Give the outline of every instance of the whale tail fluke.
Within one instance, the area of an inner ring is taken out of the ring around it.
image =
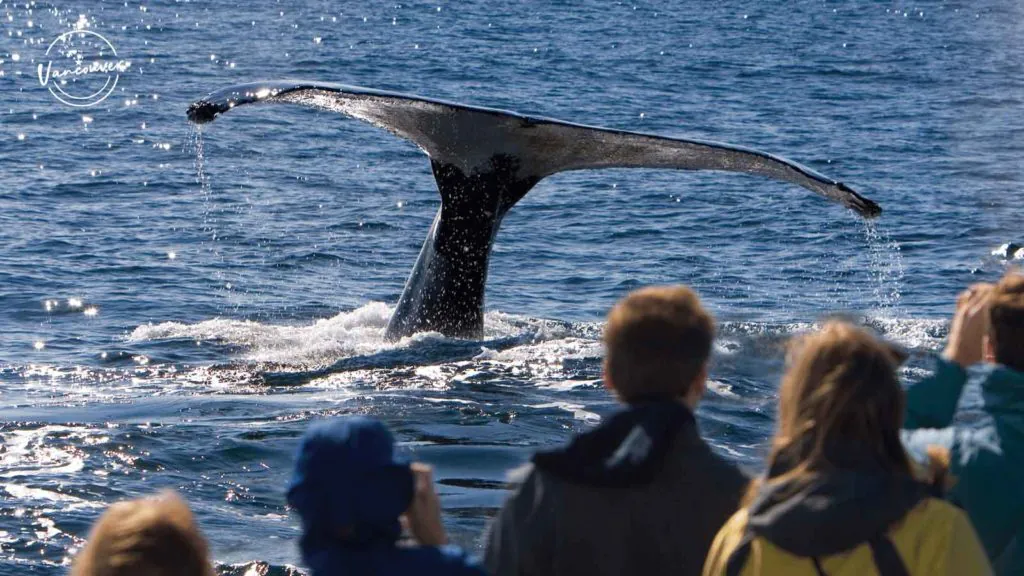
[[[260,102],[289,102],[334,111],[363,120],[415,143],[434,161],[455,167],[468,176],[487,172],[497,165],[511,177],[523,180],[540,179],[562,171],[622,167],[728,171],[760,175],[798,185],[846,206],[868,218],[882,214],[879,205],[843,184],[787,159],[749,148],[700,140],[674,138],[581,125],[562,121],[384,91],[336,84],[282,81],[237,85],[220,90],[193,104],[188,111],[189,120],[198,123],[210,122],[218,115],[239,106]]]
[[[358,118],[415,143],[429,156],[442,203],[385,333],[390,340],[418,332],[437,331],[449,336],[476,337],[482,333],[484,294],[490,251],[505,213],[543,178],[562,171],[623,167],[729,171],[760,175],[795,184],[846,206],[865,217],[879,216],[882,208],[845,185],[791,161],[756,150],[724,144],[607,129],[383,91],[333,84],[283,81],[246,84],[222,89],[191,105],[187,115],[194,123],[205,123],[234,108],[258,102],[283,102],[312,106]]]

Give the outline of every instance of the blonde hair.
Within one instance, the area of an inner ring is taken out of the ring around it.
[[[994,287],[991,293],[989,317],[990,323],[989,334],[996,362],[1018,371],[1024,371],[1024,276],[1017,271],[1010,271]]]
[[[897,368],[904,358],[901,351],[880,341],[865,330],[841,321],[829,321],[822,329],[794,341],[787,356],[787,369],[780,386],[777,425],[769,456],[769,465],[781,459],[790,465],[785,473],[766,481],[770,483],[792,482],[797,489],[832,466],[826,449],[837,443],[854,443],[864,448],[890,473],[911,475],[910,461],[900,441],[899,433],[903,420],[905,397],[898,379]],[[760,481],[754,481],[745,501],[750,504],[760,487]]]
[[[166,491],[154,498],[133,500],[113,504],[94,525],[86,545],[76,558],[71,572],[71,576],[215,576],[208,558],[207,544],[195,523],[189,507],[175,492]]]
[[[714,336],[714,322],[711,316],[702,306],[697,296],[690,288],[683,286],[647,287],[633,292],[616,304],[609,313],[604,334],[606,348],[605,371],[616,393],[625,401],[648,399],[678,398],[685,395],[708,360]]]

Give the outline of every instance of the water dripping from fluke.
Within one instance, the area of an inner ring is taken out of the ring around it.
[[[901,291],[905,273],[900,244],[886,232],[879,229],[877,221],[869,219],[863,220],[865,239],[868,245],[870,273],[874,282],[873,297],[878,310],[888,317],[897,317],[901,315],[900,311]]]

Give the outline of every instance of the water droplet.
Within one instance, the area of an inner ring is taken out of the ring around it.
[[[27,136],[23,133],[18,133],[17,136],[16,135],[18,141],[24,141],[26,137]]]
[[[46,347],[45,346],[45,342],[41,341],[36,341],[33,345],[36,350],[41,350]]]
[[[177,256],[176,252],[172,251],[168,251],[167,254],[167,258],[170,260],[174,260],[178,257]]]

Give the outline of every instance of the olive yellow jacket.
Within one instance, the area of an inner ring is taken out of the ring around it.
[[[986,576],[992,573],[987,557],[969,520],[963,512],[947,502],[933,498],[922,500],[887,534],[911,576]],[[871,549],[866,543],[843,553],[818,558],[819,571],[812,558],[793,555],[763,538],[756,538],[752,541],[750,552],[739,574],[743,576],[766,575],[809,576],[862,576],[879,574]],[[719,531],[712,545],[704,567],[703,576],[725,576],[728,558],[740,544],[747,527],[749,516],[747,509],[740,509]]]

